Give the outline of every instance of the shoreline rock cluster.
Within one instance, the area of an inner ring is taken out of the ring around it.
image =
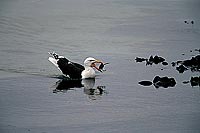
[[[191,58],[191,59],[180,61],[172,62],[172,66],[174,67],[177,66],[176,69],[179,73],[181,73],[185,72],[185,71],[190,69],[192,72],[198,71],[199,73],[200,71],[200,55],[198,55]]]
[[[168,65],[168,63],[164,60],[166,59],[160,56],[156,56],[158,55],[152,56],[152,55],[148,58],[150,59],[144,58],[136,57],[135,61],[136,59],[136,62],[142,62],[146,61],[146,65],[150,65],[162,63],[162,65]]]
[[[176,61],[171,63],[172,67],[175,67],[176,69],[179,73],[183,73],[188,70],[191,70],[191,72],[200,72],[200,56],[199,54],[197,55],[190,58],[192,59],[188,59],[180,61]],[[162,88],[174,87],[176,84],[176,82],[174,78],[173,77],[169,77],[163,76],[165,77],[155,76],[153,80],[154,81],[141,81],[137,83],[144,86],[149,86],[153,84],[156,87],[154,88],[164,87]],[[153,56],[152,55],[148,58],[138,57],[135,58],[135,60],[137,63],[142,62],[146,62],[146,65],[160,64],[164,65],[168,65],[170,63],[166,62],[166,59],[162,57],[157,55]],[[185,84],[190,83],[192,87],[195,86],[200,86],[200,75],[198,78],[198,76],[196,77],[190,77],[192,78],[188,81],[187,81],[182,82]],[[200,53],[200,49],[195,49],[195,51],[199,51]],[[162,68],[161,70],[163,70]]]

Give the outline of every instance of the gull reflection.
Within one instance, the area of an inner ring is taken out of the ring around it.
[[[90,99],[94,100],[101,99],[102,94],[105,93],[106,93],[105,88],[105,86],[98,86],[95,88],[94,89],[95,83],[95,79],[84,79],[82,80],[82,84],[84,87],[84,93],[87,94]]]
[[[84,95],[85,94],[87,94],[88,98],[92,100],[94,100],[101,99],[101,98],[103,94],[107,94],[107,92],[105,90],[106,87],[104,86],[99,86],[95,87],[95,79],[89,79],[77,80],[61,79],[58,81],[57,81],[53,87],[54,88],[53,93],[66,92],[70,90],[74,90],[78,88],[83,88]]]

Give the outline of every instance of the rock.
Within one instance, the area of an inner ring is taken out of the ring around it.
[[[155,78],[154,76],[153,83],[159,82],[161,79],[159,76],[156,76]]]
[[[183,61],[183,65],[188,66],[200,66],[200,55],[196,55],[198,56],[192,57],[192,59]]]
[[[194,50],[200,52],[200,49],[196,49]]]
[[[138,57],[135,58],[136,62],[141,62],[146,61],[146,65],[158,64],[163,62],[163,66],[164,65],[168,65],[168,63],[163,61],[165,61],[166,60],[162,57],[158,56],[157,55],[153,57],[152,54],[149,58],[149,59]]]
[[[166,60],[162,57],[157,56],[157,55],[153,57],[152,54],[147,61],[146,64],[147,65],[158,64],[165,61]]]
[[[162,87],[166,88],[170,87],[174,87],[176,83],[175,79],[174,78],[162,77],[157,76],[153,79],[153,83],[156,88]]]
[[[189,24],[187,20],[184,21],[185,24]]]
[[[137,57],[136,56],[136,60],[135,58],[136,62],[142,62],[147,60],[148,59]]]
[[[191,81],[184,81],[181,83],[186,84],[187,84]]]
[[[182,73],[187,70],[189,70],[183,65],[181,65],[177,67],[176,66],[176,70],[180,72],[178,73]]]
[[[162,62],[162,65],[168,65],[168,62],[164,62],[166,61]]]
[[[191,77],[190,82],[192,87],[193,86],[200,86],[200,76],[198,77]]]
[[[154,63],[157,64],[162,62],[166,60],[162,57],[155,56],[154,59]]]
[[[153,84],[156,88],[162,87],[166,88],[170,87],[174,87],[176,83],[175,79],[173,78],[165,77],[155,76],[152,82],[150,81],[141,81],[137,83],[144,86],[149,86]]]
[[[152,85],[152,82],[150,81],[142,81],[138,82],[139,84],[144,86],[148,86]]]
[[[183,73],[185,71],[189,69],[191,69],[192,72],[196,71],[200,71],[200,55],[197,55],[197,56],[190,58],[192,59],[181,61],[176,61],[178,62],[171,64],[174,65],[176,64],[180,66],[176,67],[176,70],[180,72],[178,73]]]
[[[176,66],[176,62],[173,62],[171,63],[173,67]]]

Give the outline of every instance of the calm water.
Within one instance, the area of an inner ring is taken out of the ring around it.
[[[164,1],[156,0],[67,0],[0,0],[0,87],[0,132],[49,132],[115,132],[200,132],[200,91],[199,87],[191,87],[190,84],[183,84],[182,82],[190,79],[191,76],[199,76],[199,72],[193,72],[187,71],[181,75],[170,65],[166,66],[158,65],[147,66],[143,63],[136,63],[134,59],[138,56],[147,58],[151,55],[159,55],[164,57],[169,63],[173,61],[188,59],[200,53],[193,50],[200,47],[200,17],[199,12],[200,2],[197,0],[166,0]],[[102,95],[89,95],[87,91],[83,87],[79,88],[73,88],[67,91],[54,93],[55,85],[59,80],[60,72],[52,65],[47,61],[48,55],[47,51],[55,51],[67,57],[71,60],[77,62],[82,63],[86,56],[90,56],[111,63],[106,67],[107,71],[103,73],[99,73],[92,88],[103,87],[104,91]],[[145,87],[138,85],[138,82],[142,80],[152,80],[156,75],[174,77],[177,82],[175,87],[165,89],[161,88],[157,89],[153,86]],[[194,21],[194,24],[184,24],[185,20],[189,22]]]

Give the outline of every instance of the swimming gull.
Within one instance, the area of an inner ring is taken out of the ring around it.
[[[95,78],[95,70],[92,68],[94,68],[99,71],[102,72],[102,69],[101,69],[96,66],[96,62],[98,64],[99,62],[102,66],[103,62],[92,57],[90,57],[86,58],[84,62],[84,66],[80,64],[73,62],[72,62],[63,56],[61,56],[54,52],[49,52],[49,53],[51,56],[47,59],[56,66],[63,74],[72,79],[80,79]]]

